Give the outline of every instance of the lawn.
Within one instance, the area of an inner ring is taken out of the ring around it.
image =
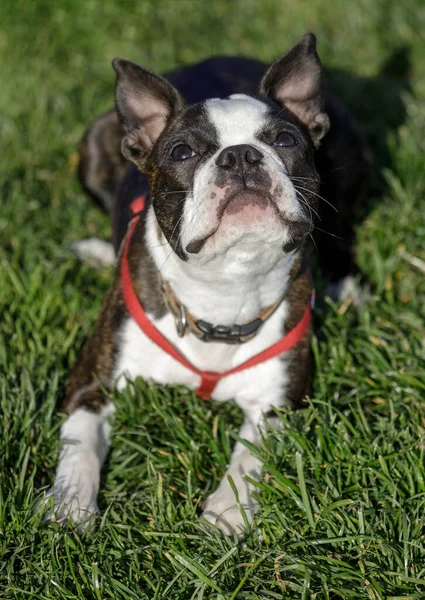
[[[151,0],[61,0],[2,0],[0,7],[0,395],[0,597],[8,599],[200,599],[425,599],[425,275],[405,259],[403,251],[425,261],[425,6],[422,0],[297,0]],[[197,517],[202,501],[220,481],[242,416],[235,407],[202,403],[184,389],[153,388],[138,382],[134,393],[114,394],[117,412],[110,456],[103,478],[97,527],[81,536],[73,527],[44,522],[33,506],[53,481],[62,416],[57,409],[71,364],[94,323],[102,298],[112,280],[112,270],[97,271],[78,263],[69,249],[72,241],[95,234],[108,238],[109,220],[81,192],[75,176],[76,148],[87,123],[112,104],[114,80],[110,59],[119,55],[159,71],[219,53],[241,54],[272,60],[309,29],[315,31],[330,86],[345,100],[368,135],[376,159],[367,209],[358,225],[358,263],[372,285],[372,295],[361,310],[320,299],[313,348],[315,371],[312,396],[304,410],[280,412],[286,431],[272,436],[260,451],[266,467],[257,492],[262,505],[253,529],[242,543],[202,529]]]

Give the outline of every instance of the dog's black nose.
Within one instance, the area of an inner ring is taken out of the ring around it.
[[[217,166],[227,169],[234,169],[238,168],[242,169],[245,166],[257,163],[261,161],[264,155],[259,150],[253,146],[248,144],[241,144],[224,148],[217,158],[216,161]]]

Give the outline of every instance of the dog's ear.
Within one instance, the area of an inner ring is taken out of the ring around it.
[[[117,75],[115,93],[116,109],[125,134],[122,143],[122,152],[126,158],[140,165],[144,157],[154,144],[165,127],[168,120],[185,106],[184,99],[176,89],[165,79],[146,70],[134,63],[123,59],[115,58],[112,63]]]
[[[316,36],[311,33],[306,35],[284,55],[269,67],[259,85],[259,94],[267,97],[291,111],[308,129],[314,144],[317,148],[320,141],[329,129],[329,119],[324,110],[324,92],[322,67],[316,51]]]

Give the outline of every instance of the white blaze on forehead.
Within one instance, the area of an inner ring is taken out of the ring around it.
[[[210,99],[205,102],[205,107],[208,113],[210,120],[217,130],[219,146],[223,148],[238,144],[247,143],[255,141],[255,136],[261,129],[265,122],[267,113],[267,105],[261,101],[243,94],[235,94],[226,99]]]

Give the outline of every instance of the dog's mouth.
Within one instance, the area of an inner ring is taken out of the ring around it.
[[[259,215],[263,212],[270,211],[274,211],[277,217],[285,227],[289,229],[292,238],[300,243],[300,239],[309,231],[310,223],[306,220],[293,220],[280,211],[274,200],[270,196],[252,189],[247,188],[236,192],[226,199],[217,209],[217,225],[205,235],[193,240],[186,245],[186,252],[190,254],[197,254],[201,251],[205,244],[219,229],[223,220],[226,215],[235,215],[246,210],[248,219],[250,215],[249,210],[253,214]]]
[[[229,215],[240,213],[246,208],[251,207],[262,210],[266,209],[270,204],[277,212],[277,208],[274,202],[267,196],[257,191],[248,188],[236,192],[224,201],[219,207],[217,211],[217,216],[220,223],[225,213]]]

